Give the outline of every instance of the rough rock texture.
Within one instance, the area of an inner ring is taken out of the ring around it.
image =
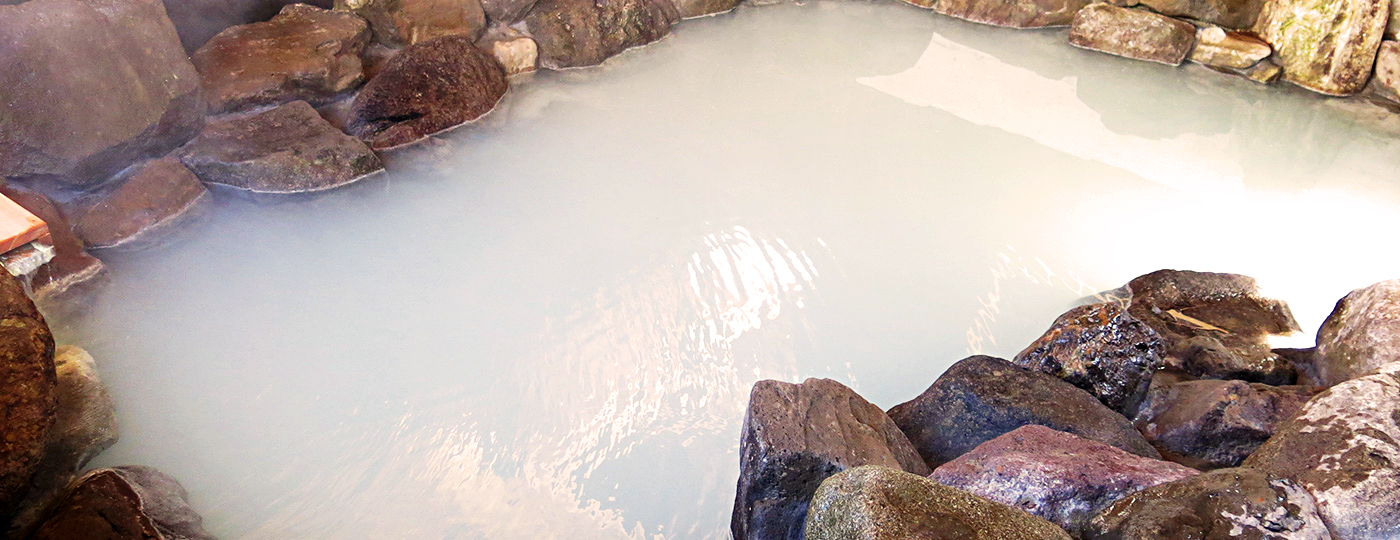
[[[474,45],[469,36],[448,36],[405,48],[388,62],[379,75],[362,89],[352,105],[349,131],[377,149],[390,148],[410,143],[439,132],[453,128],[481,117],[494,108],[508,88],[504,70],[491,56]]]
[[[918,539],[943,540],[1069,540],[1070,536],[1053,524],[1005,505],[987,500],[960,490],[940,485],[922,477],[886,467],[866,466],[846,471],[827,479],[816,493],[808,519],[806,540],[895,540]]]
[[[89,248],[133,248],[151,245],[171,231],[179,224],[197,215],[198,211],[211,203],[212,197],[197,177],[175,158],[168,157],[145,164],[131,174],[107,186],[92,200],[85,203],[74,221],[74,232]]]
[[[1279,425],[1295,416],[1305,403],[1322,389],[1309,386],[1272,386],[1235,380],[1179,380],[1164,371],[1158,374],[1135,422],[1142,434],[1168,459],[1194,467],[1209,469],[1237,466],[1273,435]]]
[[[165,6],[186,51],[192,53],[220,31],[230,27],[269,20],[287,5],[298,3],[308,4],[323,8],[330,8],[334,3],[330,0],[164,0]]]
[[[1197,28],[1197,37],[1196,44],[1189,57],[1191,61],[1214,68],[1242,70],[1253,66],[1270,55],[1273,51],[1268,44],[1254,36],[1238,32],[1228,31],[1216,26]]]
[[[1349,95],[1360,91],[1368,80],[1388,20],[1389,0],[1267,0],[1253,30],[1272,45],[1283,71],[1284,80],[1320,93],[1332,95]]]
[[[479,0],[335,0],[335,9],[351,11],[367,20],[376,40],[383,44],[396,47],[413,44],[448,35],[467,35],[476,40],[486,28],[486,15]]]
[[[1330,540],[1329,535],[1318,513],[1312,496],[1292,481],[1269,478],[1264,472],[1248,469],[1223,469],[1143,490],[1120,500],[1092,520],[1086,528],[1085,540],[1146,540],[1169,539],[1217,540],[1237,539],[1258,540]]]
[[[1124,8],[1102,3],[1092,4],[1077,12],[1072,22],[1069,42],[1075,46],[1133,59],[1157,62],[1169,65],[1178,65],[1183,62],[1193,46],[1195,38],[1195,28],[1188,23],[1148,11]]]
[[[800,385],[768,380],[758,382],[752,390],[745,420],[740,451],[741,467],[731,526],[735,540],[802,540],[804,522],[812,495],[825,478],[842,470],[863,465],[880,465],[899,468],[921,476],[931,472],[898,428],[881,410],[840,383],[825,379],[809,379]]]
[[[1400,42],[1392,41],[1383,41],[1380,45],[1375,63],[1374,74],[1368,87],[1376,96],[1396,104],[1400,104]],[[1393,18],[1398,14],[1392,13]]]
[[[163,154],[191,138],[202,126],[205,107],[195,70],[185,56],[160,0],[34,0],[17,5],[0,5],[0,135],[0,177],[42,176],[81,186],[98,183],[136,159]]]
[[[1089,394],[1057,378],[1018,367],[1002,359],[984,356],[973,356],[955,363],[919,397],[890,409],[889,415],[931,467],[937,467],[992,439],[1026,425],[1041,425],[1102,442],[1135,454],[1155,458],[1160,457],[1124,417],[1110,410]]]
[[[209,124],[198,138],[180,151],[180,160],[206,183],[218,184],[258,193],[295,193],[321,191],[346,185],[384,168],[378,157],[360,141],[336,129],[327,122],[307,103],[298,101],[253,115],[233,118]]]
[[[664,37],[679,18],[679,14],[670,0],[540,0],[525,18],[526,27],[540,47],[540,66],[551,69],[596,65],[629,48],[647,44]]]
[[[1333,535],[1340,540],[1380,540],[1400,537],[1400,449],[1400,366],[1392,365],[1374,374],[1340,383],[1307,402],[1298,416],[1280,426],[1275,435],[1244,462],[1244,466],[1255,468],[1277,477],[1295,480],[1316,498],[1319,511]]]
[[[479,48],[490,53],[503,68],[507,76],[516,75],[535,71],[538,63],[538,47],[534,40],[519,31],[507,26],[494,26],[476,43]]]
[[[1194,19],[1205,23],[1214,24],[1233,29],[1248,29],[1255,23],[1266,0],[1140,0],[1140,4],[1164,15]]]
[[[286,6],[273,20],[229,28],[219,33],[191,56],[211,107],[216,112],[233,111],[255,106],[302,100],[317,103],[329,101],[338,94],[358,86],[364,80],[360,55],[368,44],[371,34],[365,21],[350,13],[325,10],[302,4]]]
[[[0,427],[5,435],[0,440],[0,515],[6,514],[20,499],[42,457],[45,445],[56,418],[58,380],[54,365],[54,341],[47,324],[18,281],[5,272],[0,272],[0,385]]]
[[[738,6],[741,0],[675,0],[674,3],[680,18],[686,19],[706,16],[728,12],[732,10]]]
[[[929,2],[929,6],[939,13],[974,22],[1002,27],[1021,28],[1054,27],[1069,26],[1073,20],[1076,12],[1091,2],[1085,0],[916,0]]]
[[[1317,337],[1317,373],[1323,385],[1330,386],[1361,376],[1375,369],[1400,360],[1400,280],[1388,280],[1353,291],[1341,299],[1319,329]]]
[[[1037,425],[1027,425],[985,443],[936,469],[929,477],[933,481],[1020,509],[1045,519],[1077,535],[1084,523],[1109,505],[1126,495],[1154,485],[1177,480],[1198,474],[1196,470],[1173,463],[1134,455],[1105,444]]]
[[[0,186],[0,193],[9,198],[48,224],[55,254],[52,260],[27,277],[30,291],[35,302],[45,307],[46,311],[55,309],[68,311],[85,309],[84,299],[96,290],[104,280],[106,271],[102,262],[85,251],[83,244],[74,234],[65,213],[49,198],[39,193],[10,185]]]
[[[482,0],[483,9],[490,21],[508,25],[513,24],[524,18],[534,5],[536,0]]]
[[[202,527],[202,519],[189,507],[185,490],[173,478],[148,467],[126,466],[91,471],[75,482],[49,518],[41,525],[32,540],[205,540],[215,539]]]
[[[1133,414],[1150,384],[1153,372],[1163,365],[1164,341],[1150,326],[1135,317],[1116,301],[1076,307],[1060,316],[1043,335],[1015,357],[1014,364],[1060,378],[1092,394],[1111,409],[1127,415]]]

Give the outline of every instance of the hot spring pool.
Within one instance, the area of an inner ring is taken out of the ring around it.
[[[894,2],[843,1],[747,8],[678,27],[674,36],[589,70],[542,74],[516,87],[490,118],[390,161],[391,173],[324,196],[267,202],[221,196],[212,220],[158,249],[108,258],[113,282],[86,318],[56,322],[61,340],[91,351],[117,402],[123,438],[98,464],[151,464],[181,479],[212,532],[225,539],[726,538],[738,464],[738,434],[750,385],[758,379],[838,378],[884,408],[916,396],[950,364],[974,351],[1010,357],[1077,299],[1162,267],[1255,275],[1311,331],[1346,291],[1400,274],[1400,256],[1378,232],[1400,228],[1400,148],[1391,125],[1361,129],[1349,112],[1302,91],[1271,90],[1195,67],[1172,70],[1066,47],[1063,31],[1012,32],[963,23]]]

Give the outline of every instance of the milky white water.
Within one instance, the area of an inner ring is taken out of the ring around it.
[[[213,219],[158,250],[108,257],[113,282],[86,319],[60,323],[60,340],[89,348],[117,400],[123,437],[100,464],[153,464],[181,479],[212,531],[226,539],[725,538],[737,471],[738,434],[749,387],[758,378],[836,377],[884,408],[909,399],[970,351],[1012,356],[1077,299],[1162,267],[1247,273],[1290,302],[1304,327],[1313,329],[1346,290],[1400,274],[1400,254],[1380,232],[1400,230],[1399,145],[1381,132],[1357,128],[1328,100],[1190,68],[1173,69],[1072,49],[1061,31],[1017,32],[970,25],[899,4],[851,2],[772,6],[681,24],[672,37],[592,70],[540,75],[515,89],[491,118],[390,162],[398,171],[325,196],[266,202],[221,196]]]

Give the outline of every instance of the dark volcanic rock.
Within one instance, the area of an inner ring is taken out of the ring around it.
[[[84,205],[75,220],[74,232],[91,248],[131,248],[151,245],[211,202],[212,198],[197,177],[175,158],[168,157],[145,164],[132,174],[109,185],[92,201]]]
[[[193,54],[191,58],[198,72],[211,108],[216,111],[233,111],[255,106],[302,100],[319,104],[359,85],[363,79],[363,68],[360,56],[371,38],[367,23],[355,14],[325,10],[302,4],[294,4],[286,7],[270,21],[237,26],[222,31]]]
[[[1133,414],[1150,384],[1153,372],[1163,365],[1163,340],[1150,326],[1135,317],[1118,302],[1108,302],[1077,307],[1060,316],[1045,334],[1016,356],[1014,361],[1017,365],[1058,377],[1092,394],[1111,409],[1129,415]]]
[[[307,103],[297,101],[254,115],[227,119],[209,124],[197,138],[179,152],[181,161],[206,183],[219,184],[257,193],[295,193],[321,191],[346,185],[383,169],[379,158],[360,141],[336,129],[327,122]]]
[[[0,177],[40,176],[82,186],[94,184],[141,158],[163,154],[194,136],[204,121],[205,107],[195,70],[186,57],[160,0],[34,0],[16,5],[0,5],[0,119]]]
[[[992,439],[1026,425],[1041,425],[1102,442],[1138,455],[1154,458],[1161,457],[1124,417],[1107,408],[1092,396],[1063,381],[1045,374],[1020,368],[1002,359],[984,356],[973,356],[954,364],[922,394],[913,400],[890,409],[889,416],[905,433],[930,466],[937,467]]]
[[[1069,40],[1075,46],[1133,59],[1157,62],[1173,66],[1181,64],[1191,50],[1195,40],[1195,27],[1188,23],[1145,10],[1123,8],[1104,3],[1096,3],[1079,10],[1073,19]]]
[[[367,20],[378,42],[395,47],[413,44],[444,36],[465,34],[477,39],[488,25],[480,0],[336,0],[335,9],[351,11]]]
[[[987,500],[960,490],[937,484],[925,478],[887,467],[865,466],[846,471],[827,479],[816,493],[808,519],[806,540],[1069,540],[1070,536],[1053,524],[1005,505]]]
[[[166,8],[186,51],[192,53],[219,32],[227,28],[244,24],[269,20],[287,5],[298,3],[308,4],[323,8],[330,8],[333,4],[333,0],[164,0]]]
[[[1207,469],[1237,466],[1273,435],[1279,425],[1295,416],[1305,403],[1322,389],[1309,386],[1272,386],[1235,380],[1174,380],[1172,375],[1164,372],[1158,374],[1135,423],[1144,436],[1167,458],[1190,466]]]
[[[495,107],[508,88],[503,68],[491,56],[474,45],[470,36],[448,36],[405,48],[391,59],[382,70],[357,96],[352,106],[349,130],[376,149],[390,148],[406,144],[477,119]]]
[[[1148,487],[1198,474],[1195,470],[1173,463],[1134,455],[1105,444],[1037,425],[1027,425],[980,445],[973,450],[937,468],[929,478],[936,482],[1023,510],[1051,522],[1076,535],[1084,523],[1112,503],[1129,494]]]
[[[1330,535],[1324,526],[1311,496],[1292,481],[1272,479],[1262,472],[1249,469],[1223,469],[1143,490],[1120,500],[1090,521],[1084,535],[1085,540],[1146,540],[1169,539],[1214,540],[1238,539],[1259,540],[1330,540]]]
[[[932,3],[932,8],[939,13],[974,22],[1004,27],[1021,28],[1052,27],[1069,26],[1074,19],[1075,13],[1091,2],[1087,0],[940,0]]]
[[[75,482],[63,500],[33,536],[33,540],[214,540],[213,536],[203,529],[201,518],[189,507],[185,490],[172,478],[149,467],[127,466],[91,471]]]
[[[49,198],[39,193],[10,185],[0,186],[0,193],[9,198],[48,224],[54,251],[53,259],[27,277],[30,291],[35,302],[44,306],[46,311],[52,309],[72,310],[85,308],[84,299],[96,290],[105,277],[105,267],[101,261],[86,252],[82,243],[73,232],[65,213]]]
[[[1266,0],[1139,0],[1140,4],[1148,7],[1159,13],[1170,16],[1188,18],[1233,29],[1249,29],[1255,22]]]
[[[679,14],[670,0],[540,0],[525,18],[525,25],[540,47],[540,66],[555,69],[596,65],[629,48],[647,44],[664,37],[679,18]]]
[[[1341,299],[1319,329],[1317,339],[1317,373],[1323,385],[1330,386],[1358,377],[1383,366],[1400,360],[1400,280],[1389,280],[1353,291]]]
[[[731,526],[735,540],[802,540],[804,522],[812,495],[825,478],[847,468],[865,465],[880,465],[900,468],[918,475],[927,475],[930,471],[895,424],[880,410],[840,383],[825,379],[809,379],[800,385],[768,380],[758,382],[752,390],[741,443],[741,468]]]
[[[1253,30],[1273,46],[1276,58],[1283,68],[1285,80],[1313,91],[1331,95],[1349,95],[1362,90],[1370,76],[1388,19],[1389,0],[1267,0]]]
[[[56,418],[57,394],[57,377],[54,366],[54,342],[46,322],[25,293],[21,284],[6,272],[0,271],[0,351],[0,427],[5,435],[0,440],[0,515],[7,514],[20,499],[32,475],[42,458],[45,445]]]
[[[1244,466],[1256,468],[1273,476],[1295,480],[1316,498],[1319,511],[1333,535],[1340,540],[1380,540],[1400,537],[1400,459],[1400,367],[1392,365],[1373,374],[1341,383],[1318,395],[1306,404],[1298,416],[1280,426],[1275,434],[1244,462]]]

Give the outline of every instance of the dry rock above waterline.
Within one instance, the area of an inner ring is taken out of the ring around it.
[[[1112,301],[1076,307],[1057,318],[1043,335],[1015,357],[1014,363],[1019,366],[1056,377],[1090,393],[1110,409],[1126,415],[1134,413],[1150,385],[1153,373],[1164,364],[1164,341],[1149,325],[1135,317],[1119,302]]]
[[[930,466],[937,467],[973,449],[979,445],[1025,425],[1040,425],[1099,441],[1141,456],[1156,458],[1161,457],[1123,416],[1109,409],[1088,393],[1055,377],[1022,368],[1001,359],[984,356],[973,356],[955,363],[925,391],[913,400],[891,408],[889,414]]]
[[[827,477],[848,468],[864,465],[879,465],[901,469],[922,476],[931,471],[897,426],[881,410],[838,382],[825,379],[809,379],[799,385],[768,380],[757,382],[752,389],[742,431],[740,451],[740,472],[731,524],[734,540],[802,540],[804,524],[812,495]]]
[[[1378,51],[1374,69],[1374,73],[1368,87],[1373,95],[1391,103],[1400,105],[1400,42],[1386,40],[1382,42]]]
[[[1207,24],[1218,25],[1231,29],[1248,29],[1255,23],[1266,0],[1138,0],[1141,5],[1149,8],[1158,13],[1169,16],[1196,20]]]
[[[508,89],[504,69],[487,53],[476,47],[469,36],[447,36],[405,48],[388,61],[379,74],[362,89],[352,104],[348,129],[377,150],[404,145],[477,119],[492,110]]]
[[[938,484],[926,478],[888,467],[864,466],[845,471],[825,480],[814,496],[807,524],[806,540],[899,540],[916,539],[959,540],[1070,540],[1070,536],[1050,522],[997,502],[990,501],[964,491]]]
[[[189,506],[187,493],[174,478],[149,467],[125,466],[90,471],[70,485],[63,499],[30,540],[215,540],[203,527],[201,517]]]
[[[64,211],[53,201],[43,194],[11,185],[0,186],[0,193],[9,198],[45,222],[49,228],[54,254],[52,259],[27,277],[30,292],[35,302],[44,307],[46,312],[57,310],[67,313],[81,313],[86,307],[85,302],[104,280],[106,273],[105,266],[100,260],[86,252],[82,241],[75,235]]]
[[[205,107],[195,69],[189,62],[160,0],[34,0],[15,5],[0,5],[0,133],[0,177],[42,176],[77,186],[95,185],[136,159],[163,154],[194,136],[204,121]]]
[[[301,3],[329,9],[334,3],[330,0],[164,0],[165,7],[186,51],[192,53],[220,31],[230,27],[269,20],[287,5]]]
[[[651,43],[670,33],[672,25],[679,19],[679,14],[671,0],[540,0],[525,18],[526,29],[539,45],[541,67],[552,69],[598,65],[608,58],[630,48]]]
[[[1252,29],[1272,45],[1283,71],[1284,80],[1317,92],[1330,95],[1350,95],[1362,90],[1370,76],[1388,19],[1389,0],[1266,0],[1264,9]]]
[[[306,102],[296,101],[257,114],[228,118],[210,123],[198,137],[179,152],[180,160],[203,181],[257,193],[296,193],[322,191],[346,185],[384,168],[379,158],[361,141],[334,128]]]
[[[489,21],[507,25],[513,24],[524,18],[535,4],[535,0],[482,0],[482,4]]]
[[[701,17],[728,12],[734,9],[740,4],[741,0],[674,0],[673,2],[680,18],[685,19]]]
[[[1087,540],[1148,540],[1171,539],[1218,540],[1236,539],[1265,540],[1330,540],[1329,534],[1317,512],[1313,497],[1292,481],[1271,478],[1261,471],[1249,469],[1223,469],[1150,488],[1123,498],[1090,521],[1083,536]]]
[[[212,197],[197,177],[176,158],[167,157],[144,164],[131,174],[108,185],[91,200],[84,204],[75,219],[74,231],[89,248],[134,248],[152,245],[174,229],[176,225],[196,215],[200,209],[210,204]]]
[[[1070,43],[1079,47],[1133,59],[1156,62],[1174,66],[1183,63],[1195,42],[1195,27],[1188,23],[1145,10],[1124,8],[1097,2],[1079,10],[1074,17],[1069,38]]]
[[[294,4],[286,7],[270,21],[232,27],[220,32],[191,56],[212,109],[217,112],[234,111],[256,106],[303,100],[319,104],[359,85],[363,80],[361,54],[372,36],[365,21],[352,13],[326,10],[303,4]]]
[[[1238,466],[1261,445],[1273,435],[1279,425],[1295,416],[1306,402],[1322,389],[1309,386],[1272,386],[1235,380],[1184,380],[1167,372],[1160,372],[1154,379],[1153,386],[1135,421],[1140,432],[1168,459],[1201,469],[1212,469]]]
[[[388,46],[397,47],[413,44],[448,35],[467,35],[475,39],[481,36],[487,25],[486,15],[479,0],[335,0],[336,10],[351,11],[367,20],[376,40]]]
[[[1087,0],[914,0],[913,4],[931,7],[935,12],[969,21],[1001,27],[1022,28],[1057,27],[1069,26],[1078,11],[1091,2]]]
[[[1331,386],[1363,375],[1385,365],[1400,361],[1400,280],[1388,280],[1352,291],[1339,301],[1317,332],[1316,371],[1322,385]]]
[[[24,495],[33,474],[39,465],[56,418],[58,399],[58,379],[54,364],[54,341],[45,320],[25,293],[23,286],[6,272],[0,271],[0,427],[5,435],[0,438],[0,515],[7,515]]]
[[[532,38],[513,28],[506,26],[497,25],[492,27],[476,44],[479,48],[490,53],[503,68],[507,76],[517,75],[536,71],[538,62],[538,46]]]
[[[1267,43],[1251,35],[1224,29],[1216,26],[1205,26],[1197,29],[1197,37],[1196,44],[1189,57],[1191,61],[1213,68],[1237,70],[1248,69],[1271,55],[1272,49]]]
[[[1196,470],[1173,463],[1131,454],[1105,444],[1037,425],[1027,425],[991,440],[939,467],[928,477],[933,481],[1017,508],[1052,522],[1073,534],[1077,534],[1085,522],[1118,499],[1145,488],[1199,474]]]

